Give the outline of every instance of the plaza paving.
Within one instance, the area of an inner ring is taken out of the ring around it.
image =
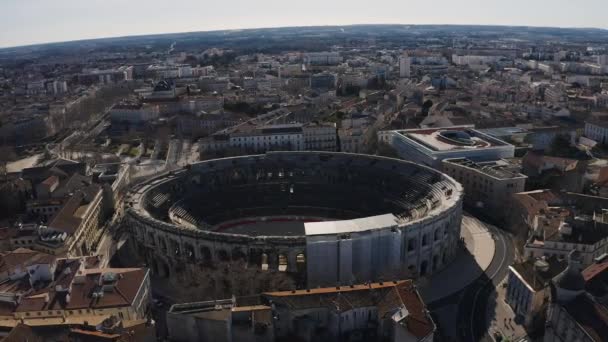
[[[462,290],[478,278],[489,266],[495,254],[495,242],[490,231],[485,224],[471,216],[463,215],[461,234],[468,252],[464,251],[459,252],[455,259],[448,267],[426,279],[419,280],[419,289],[424,300],[427,304],[449,296]]]

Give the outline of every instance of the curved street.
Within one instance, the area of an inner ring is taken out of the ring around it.
[[[458,320],[458,324],[460,336],[463,341],[479,341],[491,338],[488,334],[489,321],[487,315],[490,295],[508,274],[508,266],[512,264],[515,256],[511,236],[510,234],[494,226],[488,224],[494,238],[496,247],[494,257],[488,269],[473,283],[466,288],[459,304]]]
[[[497,286],[504,280],[508,272],[508,266],[512,264],[515,256],[511,234],[486,222],[478,221],[491,234],[495,247],[494,254],[490,263],[480,274],[477,278],[464,288],[457,292],[429,303],[428,308],[432,313],[438,324],[441,335],[447,340],[472,341],[493,340],[488,333],[490,318],[487,314],[490,305],[495,305],[489,299]],[[466,248],[472,250],[471,245]]]

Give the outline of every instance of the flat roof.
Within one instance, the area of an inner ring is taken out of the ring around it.
[[[501,127],[497,128],[492,128],[480,129],[479,131],[483,133],[488,134],[495,137],[507,137],[515,134],[519,134],[528,133],[528,130],[523,128],[517,127]]]
[[[454,158],[442,160],[445,163],[449,163],[464,166],[471,169],[479,171],[479,172],[490,176],[499,179],[527,178],[527,176],[515,171],[510,169],[508,163],[501,163],[498,161],[494,161],[477,163],[470,160],[466,158]]]
[[[307,236],[319,235],[338,234],[354,232],[359,232],[383,228],[393,227],[398,225],[397,218],[392,214],[384,214],[382,215],[372,216],[358,219],[338,221],[314,222],[304,223],[305,231]]]
[[[453,127],[437,128],[424,129],[402,130],[396,132],[404,137],[424,146],[429,149],[438,152],[444,152],[460,150],[472,150],[507,145],[507,144],[497,139],[487,136],[480,132],[475,130],[470,126],[457,126]]]

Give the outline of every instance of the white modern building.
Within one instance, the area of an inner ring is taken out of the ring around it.
[[[513,157],[515,149],[513,145],[474,129],[474,126],[457,126],[441,128],[381,131],[377,134],[379,140],[392,146],[401,158],[439,169],[440,169],[442,160],[454,158],[467,158],[475,162],[495,160]]]

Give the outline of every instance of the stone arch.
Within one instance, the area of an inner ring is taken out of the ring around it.
[[[153,232],[148,232],[147,236],[148,238],[148,242],[151,246],[155,246],[156,245],[156,241],[155,236]]]
[[[259,249],[257,249],[253,248],[255,249],[250,249],[247,254],[248,254],[248,265],[255,268],[260,267],[261,263],[261,257],[262,251]]]
[[[416,250],[417,246],[417,238],[413,237],[408,240],[408,251],[412,251]]]
[[[159,275],[159,271],[158,262],[157,264],[156,260],[152,259],[150,263],[149,264],[151,268],[152,272],[152,274],[157,275]]]
[[[231,253],[231,257],[233,261],[245,261],[247,260],[247,256],[245,252],[243,252],[241,248],[237,247],[234,247]]]
[[[196,258],[196,256],[194,248],[191,244],[185,243],[184,246],[184,255],[190,262],[194,262]]]
[[[296,255],[296,269],[298,273],[305,273],[306,271],[306,257],[305,253],[301,252]]]
[[[278,264],[278,270],[282,272],[283,272],[287,271],[288,265],[288,259],[286,255],[282,253],[280,253],[277,258]]]
[[[217,252],[218,259],[225,262],[230,260],[230,258],[229,254],[226,250],[222,249],[219,249]]]
[[[200,255],[202,260],[204,264],[209,265],[212,263],[212,254],[210,248],[206,246],[201,246],[200,249]]]
[[[415,265],[414,264],[410,264],[407,268],[408,275],[411,277],[416,277],[417,275],[417,270]]]
[[[162,252],[166,253],[167,251],[167,244],[166,240],[162,237],[159,237],[159,244]]]
[[[158,269],[159,273],[158,274],[160,277],[169,278],[171,274],[169,264],[163,260],[159,260],[158,263]]]
[[[427,246],[428,244],[428,234],[424,233],[422,236],[422,246]]]
[[[424,262],[423,260],[420,266],[420,276],[425,276],[427,274],[428,268],[428,261],[425,260]]]
[[[170,240],[169,247],[170,245],[172,256],[173,254],[176,256],[180,256],[182,252],[181,249],[181,247],[178,242],[174,240]]]

